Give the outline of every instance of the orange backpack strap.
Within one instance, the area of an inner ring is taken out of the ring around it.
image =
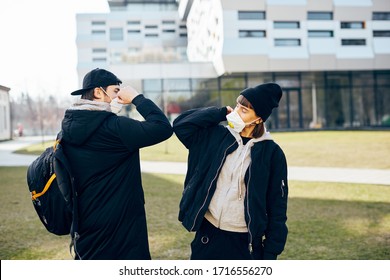
[[[45,185],[44,189],[40,193],[36,193],[34,190],[32,193],[32,200],[36,200],[39,197],[46,193],[46,191],[50,188],[51,184],[56,177],[56,174],[53,174],[50,178]]]

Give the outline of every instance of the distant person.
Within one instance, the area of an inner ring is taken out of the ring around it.
[[[288,190],[286,158],[282,150],[273,140],[264,123],[278,104],[282,96],[282,89],[276,83],[266,83],[242,91],[238,97],[235,110],[228,106],[221,108],[214,107],[189,110],[181,114],[173,123],[174,132],[189,151],[188,166],[183,194],[180,204],[179,220],[188,231],[196,231],[195,237],[191,244],[191,259],[242,260],[261,259],[274,260],[284,249],[288,233],[286,219]],[[223,126],[219,123],[227,120],[228,126]]]
[[[21,137],[23,136],[23,130],[24,128],[22,124],[20,123],[18,123],[17,126],[18,136]]]
[[[85,75],[82,89],[74,91],[70,95],[81,95],[81,99],[77,101],[66,111],[62,124],[63,137],[62,141],[65,153],[69,160],[74,174],[78,197],[79,235],[75,248],[76,254],[75,259],[131,259],[146,260],[151,259],[149,248],[146,218],[144,204],[144,195],[141,180],[139,149],[148,146],[156,144],[169,138],[173,134],[171,125],[161,110],[150,100],[146,98],[130,86],[120,87],[121,81],[112,73],[103,69],[94,69]],[[132,103],[146,121],[140,121],[116,114],[122,105]]]

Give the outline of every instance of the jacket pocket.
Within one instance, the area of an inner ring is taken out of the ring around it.
[[[198,186],[200,176],[199,175],[199,171],[197,168],[189,181],[185,186],[182,194],[182,198],[180,202],[180,210],[183,211],[187,209],[190,203],[194,203],[194,201],[197,189],[197,184]]]

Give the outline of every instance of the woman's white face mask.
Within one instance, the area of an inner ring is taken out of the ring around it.
[[[110,108],[113,113],[118,114],[121,110],[123,106],[124,105],[118,102],[118,98],[114,98],[113,100],[101,86],[100,88],[111,100],[110,104]]]
[[[245,123],[240,116],[236,111],[233,111],[227,115],[226,116],[227,122],[228,120],[228,125],[235,131],[238,133],[239,133],[244,129],[246,125]]]
[[[228,123],[228,124],[232,129],[238,133],[242,132],[242,131],[247,125],[251,125],[254,122],[260,119],[260,118],[257,119],[249,123],[245,123],[240,116],[236,111],[233,111],[227,115],[226,116]]]

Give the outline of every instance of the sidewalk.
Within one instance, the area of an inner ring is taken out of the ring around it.
[[[352,183],[369,184],[390,185],[390,170],[368,169],[337,168],[316,167],[288,167],[288,180],[304,181],[337,182]],[[163,162],[141,161],[141,168],[142,172],[149,173],[178,174],[185,174],[187,167],[187,163],[171,162]]]
[[[53,140],[54,141],[56,137],[55,135],[48,135],[44,136],[19,137],[9,141],[0,141],[0,166],[27,166],[34,161],[38,157],[35,155],[25,155],[17,154],[13,153],[13,151],[29,146],[33,144],[39,143],[43,141],[44,142]]]
[[[288,167],[288,180],[307,181],[338,182],[368,184],[390,185],[390,170],[370,169],[336,168],[316,167]],[[0,166],[28,166],[38,156],[14,154],[13,151],[42,141],[47,141],[54,140],[55,136],[38,137],[23,137],[13,140],[0,142]],[[187,169],[187,164],[182,162],[163,162],[141,161],[141,171],[147,173],[174,174],[184,175]]]

